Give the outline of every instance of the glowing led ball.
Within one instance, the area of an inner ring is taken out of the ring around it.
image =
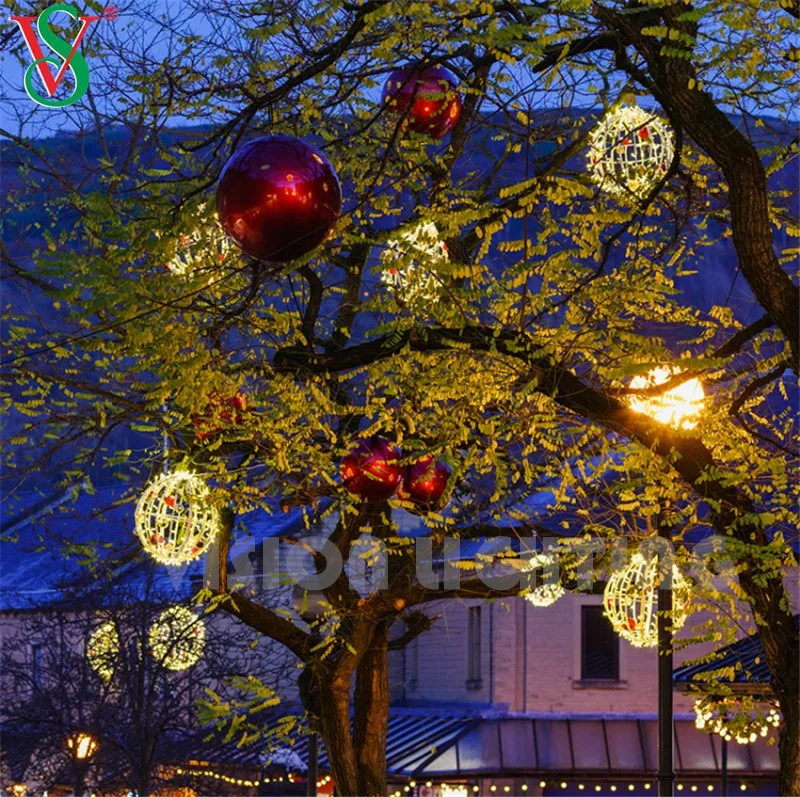
[[[382,283],[394,291],[399,301],[407,305],[424,307],[428,304],[438,302],[441,294],[441,281],[436,272],[450,261],[446,244],[440,240],[436,226],[431,222],[421,222],[401,232],[397,237],[388,240],[380,255],[380,262],[383,268],[380,275]]]
[[[245,253],[256,259],[282,263],[301,257],[317,247],[326,237],[340,216],[342,205],[341,187],[335,170],[323,154],[300,139],[283,135],[274,135],[247,142],[231,156],[222,171],[217,190],[217,210],[223,229]]]
[[[210,207],[205,202],[198,208],[197,218],[193,218],[193,231],[179,233],[175,254],[164,267],[175,276],[188,276],[200,270],[209,270],[218,266],[230,258],[232,247],[229,239],[220,226],[215,216],[210,216]]]
[[[400,450],[386,439],[379,436],[373,436],[359,443],[357,447],[342,459],[340,471],[343,481],[348,491],[364,500],[384,500],[390,498],[395,492],[400,484],[404,470],[398,463],[401,457]]]
[[[696,378],[691,378],[657,395],[631,395],[628,399],[628,403],[631,408],[670,426],[687,430],[694,428],[697,424],[697,419],[704,407],[705,395],[701,382]],[[631,380],[630,387],[636,389],[655,387],[666,382],[676,373],[668,367],[660,367],[653,370],[648,374],[637,376]]]
[[[674,155],[674,133],[666,122],[649,111],[632,105],[623,105],[608,114],[591,132],[589,140],[588,168],[592,178],[601,188],[618,197],[639,200],[644,199],[668,170]]]
[[[647,557],[637,552],[632,556],[629,564],[609,577],[604,593],[604,605],[605,613],[617,633],[636,647],[652,647],[658,644],[657,613],[657,591],[661,580],[657,556]],[[690,596],[689,585],[677,568],[673,566],[672,573],[673,606],[671,619],[673,631],[678,631],[683,625],[688,615]]]
[[[695,725],[699,730],[717,734],[727,741],[735,741],[740,744],[747,744],[755,742],[760,738],[768,738],[772,732],[780,727],[782,720],[781,714],[773,707],[760,710],[747,711],[735,700],[727,700],[719,701],[708,698],[695,700]]]
[[[203,653],[205,641],[205,627],[203,621],[190,610],[182,606],[174,606],[164,611],[151,626],[148,639],[150,654],[166,668],[175,671],[189,669],[199,661]]]
[[[411,502],[421,509],[430,511],[442,508],[442,499],[446,491],[450,475],[449,468],[432,456],[426,456],[406,467],[401,484],[398,491],[398,497]]]
[[[137,502],[135,513],[135,530],[144,548],[157,562],[168,565],[180,565],[198,558],[209,546],[219,533],[221,526],[221,514],[219,509],[211,503],[209,489],[200,477],[187,471],[174,471],[157,477],[147,486]]]
[[[86,653],[89,664],[102,680],[106,682],[111,680],[115,669],[120,647],[119,635],[115,624],[109,621],[103,624],[94,631],[87,642]]]
[[[541,583],[525,595],[526,600],[536,607],[549,607],[566,594],[564,587],[556,580],[551,580],[552,574],[547,571],[557,565],[557,559],[552,554],[535,554],[528,561],[527,570],[542,568]]]
[[[240,392],[226,397],[216,394],[211,397],[211,401],[206,412],[192,416],[192,422],[195,432],[195,438],[199,441],[205,441],[220,434],[226,426],[236,426],[242,423],[243,415],[247,409],[247,403],[245,394]]]
[[[405,116],[409,129],[439,139],[448,133],[456,123],[460,114],[462,101],[456,90],[458,84],[456,78],[446,69],[440,66],[400,68],[392,72],[384,86],[382,94],[382,103],[392,113],[399,116]]]

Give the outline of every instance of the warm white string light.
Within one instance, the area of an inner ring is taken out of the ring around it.
[[[554,554],[540,553],[529,558],[526,571],[542,567],[542,582],[523,597],[535,607],[550,607],[567,592],[557,580],[548,580],[552,575],[553,568],[557,568],[558,560]]]
[[[135,531],[145,549],[157,562],[169,565],[181,565],[198,558],[209,546],[218,535],[221,527],[221,514],[219,509],[211,503],[209,489],[202,479],[189,471],[173,471],[159,476],[147,486],[137,502],[135,513]]]
[[[221,227],[214,212],[210,211],[207,202],[198,207],[195,217],[192,221],[194,228],[190,233],[179,233],[175,254],[165,266],[174,276],[187,276],[201,269],[207,269],[218,266],[230,257],[233,245]]]
[[[605,116],[591,132],[589,142],[588,167],[593,180],[603,189],[616,196],[636,200],[643,200],[666,173],[674,156],[674,133],[666,122],[651,112],[634,105],[622,105]]]
[[[657,611],[657,592],[661,579],[658,556],[647,557],[637,551],[625,567],[611,574],[604,591],[604,605],[605,613],[617,633],[636,647],[652,647],[658,644]],[[672,586],[673,596],[672,626],[675,633],[682,627],[687,617],[690,598],[689,585],[676,567],[672,566]]]
[[[735,741],[740,744],[750,744],[761,738],[767,738],[772,730],[779,729],[782,719],[781,714],[772,706],[764,711],[747,711],[734,700],[716,700],[711,697],[696,699],[694,707],[695,717],[695,726],[700,730],[716,734],[726,741]]]
[[[203,621],[190,610],[182,606],[174,606],[164,611],[151,626],[148,639],[150,652],[165,668],[176,671],[189,669],[201,659],[205,641],[205,627]]]

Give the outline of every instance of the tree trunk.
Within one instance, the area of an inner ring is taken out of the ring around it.
[[[330,679],[319,693],[320,719],[321,735],[325,744],[337,794],[347,796],[359,794],[358,774],[354,747],[351,733],[350,712],[350,674],[348,669],[343,672],[334,670]]]
[[[792,795],[800,795],[800,716],[800,685],[795,681],[786,700],[780,699],[780,706],[783,717],[783,724],[781,730],[779,747],[780,761],[779,784],[779,794],[788,797]],[[796,658],[796,648],[791,657]]]
[[[356,672],[354,736],[359,782],[358,794],[370,797],[383,797],[386,793],[386,742],[387,738],[390,700],[388,666],[388,644],[387,621],[382,621],[377,624],[371,644],[360,661]]]

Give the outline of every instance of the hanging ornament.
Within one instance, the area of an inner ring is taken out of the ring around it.
[[[691,378],[657,395],[629,396],[628,403],[631,408],[649,416],[666,425],[687,430],[694,428],[697,424],[697,419],[704,406],[705,396],[701,382],[696,378]],[[678,371],[668,367],[659,367],[652,370],[646,375],[638,375],[631,380],[630,387],[636,389],[655,387],[668,381]]]
[[[398,491],[398,497],[405,501],[409,501],[424,511],[434,511],[442,508],[441,500],[445,493],[450,475],[450,470],[433,456],[426,456],[405,468],[402,481]]]
[[[591,132],[589,140],[590,146],[587,165],[594,182],[613,195],[630,199],[643,200],[667,172],[674,156],[674,133],[666,122],[651,112],[634,105],[622,105],[605,116]]]
[[[158,562],[169,565],[180,565],[198,558],[218,535],[221,525],[221,512],[210,501],[210,490],[198,476],[187,471],[174,471],[159,476],[147,486],[137,503],[135,511],[135,530],[145,550]]]
[[[217,393],[212,394],[209,405],[205,413],[192,416],[192,422],[195,432],[195,439],[202,442],[221,433],[226,426],[236,426],[242,423],[243,415],[247,408],[246,394],[241,392],[225,397]]]
[[[200,270],[206,270],[218,266],[230,258],[232,247],[229,239],[222,229],[215,217],[210,218],[210,209],[208,203],[202,203],[198,208],[193,231],[179,233],[175,254],[164,267],[175,276],[188,276]]]
[[[356,448],[343,458],[341,465],[341,475],[348,491],[364,500],[386,500],[394,494],[400,483],[403,475],[403,469],[398,463],[401,457],[400,450],[386,439],[379,436],[373,436],[360,442]]]
[[[432,222],[426,220],[404,230],[395,238],[389,239],[380,255],[380,262],[383,267],[380,275],[382,283],[392,289],[403,304],[423,308],[430,304],[438,302],[441,294],[441,280],[436,273],[449,263],[447,245],[439,239],[437,228]]]
[[[541,553],[533,555],[528,561],[526,571],[542,569],[541,583],[525,595],[526,600],[536,607],[549,607],[567,593],[564,588],[558,581],[544,581],[551,576],[548,572],[557,569],[558,561],[557,557],[552,554]]]
[[[342,192],[336,172],[323,154],[300,139],[283,135],[275,135],[257,139],[245,144],[233,154],[224,167],[217,187],[217,208],[220,221],[225,231],[245,253],[256,259],[282,263],[301,257],[315,248],[324,240],[339,217],[342,206]]]
[[[91,667],[103,681],[109,682],[113,676],[120,648],[120,641],[116,626],[112,621],[103,624],[93,632],[88,641],[86,649],[87,659]]]
[[[760,738],[768,738],[771,732],[779,728],[783,717],[774,707],[748,710],[737,700],[732,698],[719,699],[709,696],[695,700],[695,725],[699,730],[717,734],[727,741],[735,741],[740,744],[747,744],[755,742]]]
[[[636,551],[628,565],[610,576],[604,592],[604,603],[605,613],[617,633],[636,647],[652,647],[658,644],[657,613],[657,592],[661,579],[657,555],[648,558]],[[689,584],[674,565],[672,571],[672,595],[673,599],[672,626],[674,633],[681,629],[687,617],[690,598]]]
[[[205,638],[205,627],[203,621],[190,610],[182,606],[174,606],[162,612],[151,627],[148,638],[149,651],[160,664],[168,669],[176,671],[188,669],[198,662],[203,653]]]
[[[392,113],[406,118],[408,126],[412,131],[424,134],[436,139],[441,138],[452,129],[459,117],[462,102],[461,97],[456,91],[458,84],[456,78],[446,69],[440,66],[427,67],[417,66],[415,67],[398,69],[392,72],[384,86],[382,94],[382,104]]]

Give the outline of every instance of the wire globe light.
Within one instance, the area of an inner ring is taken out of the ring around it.
[[[215,213],[210,213],[208,203],[203,203],[198,208],[193,232],[179,234],[175,255],[164,266],[174,276],[186,276],[200,270],[207,270],[219,265],[231,256],[233,245],[218,222]]]
[[[441,294],[441,281],[436,274],[436,270],[449,262],[448,252],[446,244],[440,240],[436,226],[430,221],[419,223],[400,232],[396,238],[389,239],[380,256],[380,262],[384,269],[381,273],[381,282],[393,290],[402,303],[411,306],[422,306],[438,302]]]
[[[727,700],[717,701],[710,698],[702,698],[695,701],[695,727],[706,732],[718,734],[724,741],[735,741],[740,744],[748,744],[769,736],[771,731],[779,728],[782,721],[781,715],[773,706],[764,711],[743,711],[736,701]]]
[[[109,621],[102,624],[92,633],[87,643],[86,654],[90,666],[104,682],[109,682],[113,676],[120,647],[120,641],[116,626],[114,622]]]
[[[189,471],[173,471],[158,477],[145,488],[137,503],[135,511],[135,530],[144,548],[157,562],[168,565],[180,565],[198,558],[209,546],[219,533],[221,526],[221,512],[210,502],[210,491],[202,479]]]
[[[605,116],[591,132],[589,140],[590,146],[587,163],[592,179],[603,189],[615,196],[643,200],[666,173],[674,156],[674,133],[666,122],[651,112],[634,105],[622,105]]]
[[[539,584],[531,591],[525,595],[526,600],[536,607],[549,607],[567,593],[564,587],[556,581]],[[557,559],[554,555],[541,553],[535,555],[529,559],[525,570],[529,571],[540,567],[545,571],[557,565]],[[547,573],[543,572],[543,580],[547,577]]]
[[[658,556],[647,557],[638,552],[633,554],[628,565],[610,576],[604,592],[604,605],[605,613],[617,633],[636,647],[655,647],[658,643],[657,612],[657,592],[661,579]],[[688,615],[690,593],[689,584],[673,564],[672,573],[673,609],[671,615],[673,631],[678,631],[683,625]]]
[[[630,396],[628,402],[630,407],[659,421],[663,424],[687,430],[693,429],[697,424],[697,418],[704,407],[705,395],[701,382],[696,378],[691,378],[657,395]],[[646,375],[638,375],[631,380],[630,387],[636,389],[655,387],[668,381],[677,372],[669,367],[659,367],[652,370]]]
[[[184,606],[174,606],[164,611],[151,626],[148,639],[150,652],[165,668],[176,671],[189,669],[199,661],[203,654],[205,639],[205,626],[201,618]]]

